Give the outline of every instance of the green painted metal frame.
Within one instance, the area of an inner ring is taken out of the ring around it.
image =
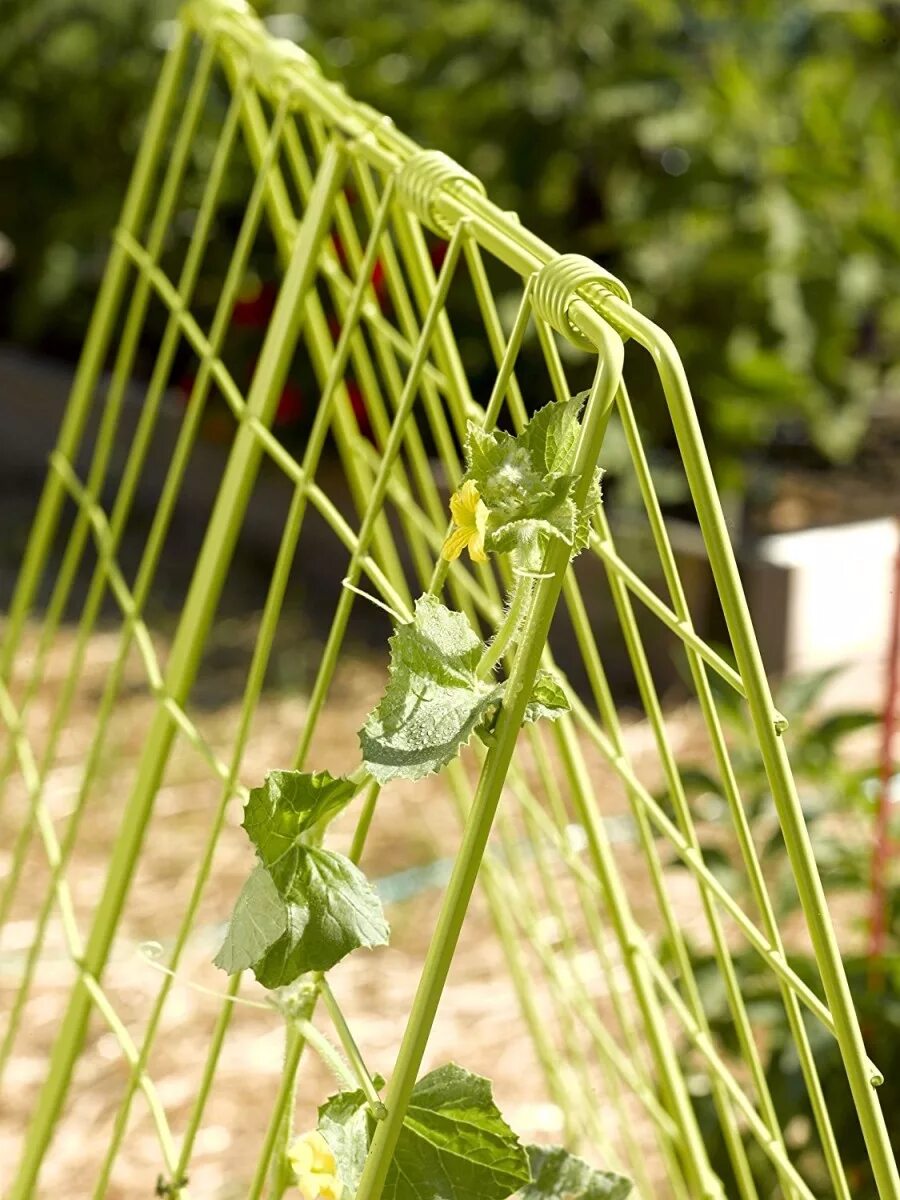
[[[420,586],[448,594],[473,619],[496,616],[503,601],[496,576],[485,568],[463,573],[437,559],[447,515],[413,412],[421,411],[449,479],[460,477],[458,441],[470,417],[494,425],[504,405],[519,428],[527,415],[514,365],[533,324],[556,396],[569,393],[557,335],[597,360],[577,463],[585,490],[614,411],[624,431],[672,604],[659,598],[620,557],[604,515],[597,522],[591,547],[607,574],[617,616],[675,809],[674,822],[662,811],[633,768],[578,583],[561,549],[531,596],[522,649],[510,658],[507,700],[474,789],[465,763],[455,763],[445,775],[465,828],[450,879],[359,1192],[359,1200],[377,1200],[424,1053],[474,888],[482,881],[551,1095],[564,1110],[570,1137],[618,1154],[594,1116],[579,1049],[586,1037],[602,1068],[640,1195],[652,1195],[643,1152],[631,1133],[626,1095],[634,1096],[653,1125],[673,1196],[719,1198],[669,1023],[673,1016],[708,1067],[713,1097],[742,1198],[758,1196],[742,1140],[748,1130],[772,1163],[786,1197],[813,1195],[789,1156],[767,1087],[722,920],[733,921],[778,979],[835,1195],[851,1196],[804,1025],[804,1008],[837,1038],[881,1198],[900,1200],[900,1179],[876,1093],[878,1070],[867,1058],[787,757],[686,378],[672,340],[634,308],[623,285],[586,259],[558,255],[485,196],[477,180],[439,153],[422,151],[382,115],[354,101],[295,46],[273,39],[238,0],[197,0],[185,7],[165,62],[8,618],[0,658],[0,717],[11,733],[0,778],[19,768],[29,800],[0,904],[0,925],[12,906],[35,826],[49,864],[49,887],[0,1054],[0,1072],[11,1059],[49,920],[59,911],[77,975],[9,1196],[29,1200],[65,1102],[92,1008],[102,1013],[131,1067],[93,1195],[105,1195],[136,1091],[146,1095],[169,1179],[185,1176],[233,1011],[223,1003],[193,1110],[177,1146],[146,1068],[172,981],[164,979],[140,1046],[135,1045],[103,989],[102,978],[173,741],[182,736],[201,754],[222,787],[190,901],[167,965],[175,971],[190,936],[231,797],[242,795],[241,768],[305,514],[311,503],[352,555],[294,758],[299,767],[307,758],[363,575],[396,613],[409,613],[412,594],[385,505],[394,504]],[[219,761],[189,716],[190,694],[256,476],[266,457],[295,488],[260,626],[230,761]],[[763,927],[740,909],[704,863],[632,601],[638,600],[682,642]],[[737,663],[736,671],[696,634],[622,375],[627,339],[650,354],[662,385]],[[135,646],[158,704],[88,936],[83,944],[65,873],[96,778],[127,655]],[[766,769],[823,985],[824,1003],[790,969],[741,802],[709,681],[711,669],[745,698]],[[159,668],[143,613],[211,386],[230,404],[239,425],[166,667]],[[98,708],[97,730],[72,815],[60,840],[43,795],[106,589],[123,612],[121,645]],[[201,365],[133,588],[115,561],[179,340],[194,350]],[[658,842],[672,847],[695,879],[755,1101],[715,1046],[665,880]],[[625,789],[658,909],[674,948],[681,990],[659,964],[630,905],[586,763],[586,746],[606,759]],[[270,225],[284,273],[278,299],[246,400],[221,362],[228,321],[260,224]],[[534,673],[549,660],[548,633],[560,599],[569,611],[597,711],[582,704],[549,732],[519,728]],[[208,337],[189,311],[231,154],[240,134],[257,173]],[[223,71],[230,94],[181,276],[172,284],[158,263],[213,77]],[[40,756],[28,737],[28,713],[89,538],[98,554],[70,669]],[[161,300],[170,314],[111,517],[99,503],[150,298]],[[445,304],[461,263],[471,283],[498,372],[487,408],[475,404]],[[303,344],[320,383],[321,399],[302,463],[295,460],[270,432],[277,397],[296,347]],[[555,862],[569,870],[593,951],[604,968],[625,1050],[596,1017],[574,961],[575,937]],[[16,660],[67,502],[77,511],[43,620],[31,675],[17,700],[12,692]],[[305,1038],[294,1033],[249,1196],[284,1190],[271,1164],[289,1116]],[[328,432],[335,438],[361,522],[356,532],[314,480]],[[518,315],[505,333],[485,268],[486,254],[522,281]],[[74,470],[96,401],[101,370],[114,349],[113,371],[85,481]],[[363,384],[378,449],[357,436],[345,382],[350,366]],[[563,1058],[531,993],[535,952],[559,1021]],[[523,827],[538,867],[540,896],[512,869]],[[374,303],[369,279],[382,260],[397,320],[389,323]],[[351,856],[359,860],[378,800],[374,783],[366,790]],[[566,932],[562,954],[546,948],[538,927],[543,906]],[[587,861],[566,842],[567,794],[585,833]],[[538,765],[543,795],[536,796],[514,754],[521,739]],[[364,246],[343,189],[351,179],[369,225]],[[428,257],[423,227],[449,243],[437,278]],[[341,318],[341,333],[332,337],[321,298],[325,292]],[[346,265],[328,247],[332,226],[345,245]],[[488,849],[493,829],[504,857]]]

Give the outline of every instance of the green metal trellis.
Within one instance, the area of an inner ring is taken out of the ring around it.
[[[590,552],[602,566],[675,816],[663,811],[633,763],[577,578],[562,547],[536,591],[493,744],[483,755],[474,794],[466,762],[449,767],[445,776],[465,828],[387,1094],[388,1119],[378,1124],[358,1200],[378,1198],[476,883],[484,887],[551,1096],[565,1112],[572,1137],[616,1158],[646,1198],[654,1193],[627,1106],[634,1097],[649,1127],[673,1197],[722,1197],[696,1118],[681,1047],[691,1045],[702,1063],[741,1197],[759,1196],[745,1147],[750,1138],[772,1164],[785,1197],[812,1197],[776,1114],[733,961],[736,939],[751,946],[778,982],[835,1197],[852,1195],[811,1050],[808,1019],[837,1039],[881,1198],[900,1199],[900,1181],[831,923],[696,417],[677,352],[667,335],[633,308],[623,285],[585,258],[557,254],[489,200],[477,179],[440,153],[421,150],[379,113],[353,101],[296,46],[273,38],[237,0],[198,0],[185,8],[168,52],[6,625],[0,668],[0,715],[10,735],[1,777],[19,772],[29,799],[14,834],[0,917],[10,916],[35,835],[42,846],[49,883],[0,1049],[0,1066],[8,1067],[20,1035],[49,923],[59,919],[75,975],[9,1194],[17,1200],[37,1195],[38,1175],[67,1100],[92,1013],[101,1014],[129,1067],[108,1143],[99,1147],[94,1196],[105,1196],[136,1092],[142,1091],[159,1137],[161,1171],[173,1181],[186,1176],[232,1012],[223,1004],[192,1111],[177,1135],[147,1068],[172,984],[165,975],[138,1044],[103,988],[104,973],[172,746],[180,738],[195,746],[220,788],[186,910],[167,962],[175,971],[193,931],[231,798],[246,795],[242,766],[307,508],[315,509],[351,556],[293,761],[306,763],[363,576],[394,611],[410,611],[412,586],[443,588],[474,621],[498,612],[502,592],[490,568],[434,570],[446,523],[445,502],[423,439],[431,439],[448,481],[461,476],[458,446],[468,418],[520,428],[528,417],[517,372],[528,337],[536,337],[550,395],[570,394],[560,341],[597,361],[577,463],[586,489],[612,413],[621,423],[669,597],[661,598],[621,557],[604,513],[597,518]],[[246,511],[264,461],[294,488],[229,755],[219,759],[191,716],[192,689]],[[731,640],[736,670],[696,633],[623,376],[626,340],[650,355],[662,386]],[[704,861],[634,602],[681,643],[757,911],[746,913]],[[732,768],[710,681],[711,671],[743,698],[762,754],[821,978],[822,996],[802,982],[788,960]],[[197,437],[204,404],[215,389],[231,409],[237,428],[171,648],[161,664],[144,615]],[[132,652],[140,659],[156,707],[89,929],[70,891],[67,869],[100,778],[109,724]],[[46,790],[106,593],[122,614],[118,648],[97,705],[94,738],[80,771],[76,802],[64,822],[47,807]],[[199,364],[135,578],[129,585],[118,555],[179,347]],[[225,364],[230,315],[261,228],[271,232],[281,269],[278,296],[246,397]],[[569,615],[592,695],[549,731],[519,726],[533,676],[549,659],[549,628],[560,599]],[[663,846],[689,870],[736,1031],[738,1059],[714,1041],[663,863]],[[592,775],[592,760],[605,762],[627,797],[657,924],[672,945],[673,966],[662,964],[621,875]],[[196,298],[231,162],[242,138],[255,175],[207,333],[199,322]],[[299,462],[271,431],[278,397],[297,348],[307,355],[321,391],[314,424]],[[111,509],[103,507],[126,394],[151,304],[164,307],[165,324]],[[78,620],[74,653],[40,737],[28,722],[81,563],[97,557]],[[475,402],[448,300],[462,280],[473,295],[496,371],[486,405]],[[248,1195],[261,1197],[304,1045],[295,1036]],[[202,184],[188,249],[176,279],[161,265],[186,178],[192,171]],[[360,524],[355,528],[316,478],[328,436],[333,437]],[[599,1016],[575,961],[583,933],[608,986],[614,1022]],[[52,586],[24,677],[15,670],[41,582]],[[360,436],[346,384],[351,370],[365,398],[374,440]],[[350,857],[360,858],[378,798],[374,783],[367,790]],[[594,1092],[600,1086],[619,1117],[619,1136],[611,1139],[596,1118]],[[502,322],[491,278],[516,295],[515,320]],[[392,303],[389,315],[378,305],[371,279],[380,261]],[[215,149],[196,163],[198,129],[215,122]],[[76,512],[57,566],[50,572],[66,505]],[[551,1030],[534,1000],[544,988],[559,1021]],[[436,275],[424,232],[447,243]],[[575,817],[587,851],[574,849],[567,830]],[[546,912],[556,920],[555,941],[539,931]],[[98,382],[108,362],[111,381],[101,401]],[[502,854],[487,850],[492,827]],[[523,831],[532,861],[520,861]]]

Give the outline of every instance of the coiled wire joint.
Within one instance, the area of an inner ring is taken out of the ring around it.
[[[601,309],[603,298],[610,295],[630,305],[631,299],[628,290],[617,278],[585,256],[568,253],[551,260],[536,273],[533,295],[535,312],[579,349],[594,350],[596,346],[578,327],[569,315],[569,308],[577,298]]]

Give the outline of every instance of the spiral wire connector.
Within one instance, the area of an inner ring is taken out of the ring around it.
[[[441,213],[440,204],[443,193],[454,194],[462,189],[474,190],[480,195],[485,195],[485,188],[481,181],[444,153],[434,150],[424,150],[413,155],[397,171],[397,186],[398,194],[404,204],[412,210],[423,224],[442,236],[450,236],[452,228]]]
[[[631,301],[630,294],[624,284],[596,263],[584,256],[575,254],[564,254],[548,262],[536,274],[533,295],[534,309],[540,316],[569,341],[580,349],[595,350],[595,345],[575,323],[568,312],[574,300],[581,299],[602,312],[604,298],[612,296],[629,305]],[[604,312],[604,319],[615,325]]]

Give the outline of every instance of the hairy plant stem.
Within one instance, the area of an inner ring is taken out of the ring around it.
[[[351,1066],[325,1036],[309,1020],[298,1020],[293,1023],[296,1030],[309,1046],[318,1054],[320,1058],[336,1077],[343,1088],[352,1091],[358,1090],[359,1082]]]
[[[298,1083],[298,1067],[306,1039],[301,1031],[301,1025],[306,1024],[305,1018],[286,1021],[284,1065],[281,1086],[276,1103],[281,1113],[271,1153],[271,1200],[281,1200],[288,1188],[293,1185],[294,1179],[287,1155],[288,1148],[293,1136],[293,1125]],[[315,1002],[315,991],[308,1004],[310,1013]],[[267,1162],[268,1155],[263,1154],[260,1161]]]
[[[520,574],[514,587],[507,612],[492,641],[483,654],[476,668],[476,675],[482,679],[486,679],[518,638],[523,617],[534,590],[534,579]]]
[[[387,1111],[379,1096],[344,1016],[323,974],[319,974],[297,1012],[285,1014],[285,1047],[282,1083],[277,1103],[281,1111],[271,1167],[271,1200],[280,1200],[295,1181],[288,1157],[288,1151],[294,1135],[293,1125],[300,1058],[305,1044],[311,1047],[347,1090],[364,1092],[369,1111],[376,1120],[383,1120]],[[310,1021],[316,998],[321,994],[350,1061],[346,1060],[336,1048]]]

